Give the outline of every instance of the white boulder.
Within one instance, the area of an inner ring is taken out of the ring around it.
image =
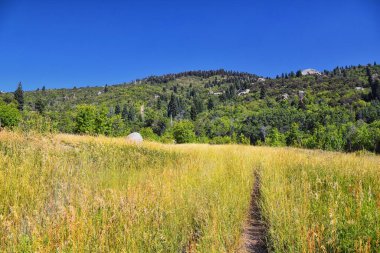
[[[314,69],[306,69],[302,71],[302,75],[320,75],[322,74],[318,71]]]
[[[130,134],[126,137],[127,142],[136,143],[136,144],[144,142],[143,141],[143,139],[140,133],[136,132],[134,132]]]

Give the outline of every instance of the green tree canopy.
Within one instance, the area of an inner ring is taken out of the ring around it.
[[[2,103],[0,103],[0,128],[3,127],[8,127],[13,128],[11,127],[17,126],[21,119],[21,115],[19,111],[18,111],[16,107],[10,104],[9,105]]]
[[[183,121],[178,122],[174,125],[173,130],[173,134],[174,138],[177,143],[189,143],[195,140],[194,126],[192,122],[187,120],[183,120]]]

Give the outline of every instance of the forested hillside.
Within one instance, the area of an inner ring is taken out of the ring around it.
[[[98,87],[84,87],[69,89],[47,89],[43,87],[35,91],[23,92],[21,83],[15,93],[4,93],[0,95],[0,118],[2,127],[16,128],[22,131],[55,132],[118,136],[125,135],[133,131],[140,131],[145,138],[167,142],[240,143],[257,145],[288,146],[347,151],[366,150],[380,153],[380,66],[375,63],[362,66],[337,67],[331,71],[315,72],[295,72],[281,74],[275,78],[264,78],[252,74],[220,70],[214,71],[195,71],[159,76],[154,76],[128,83]]]

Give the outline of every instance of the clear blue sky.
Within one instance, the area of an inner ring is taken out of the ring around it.
[[[31,90],[44,85],[48,88],[90,86],[119,83],[149,76],[191,70],[225,69],[243,71],[269,76],[305,68],[330,69],[336,66],[364,64],[380,61],[380,0],[323,0],[319,1],[291,0],[261,0],[201,1],[197,0],[171,1],[148,0],[122,1],[79,0],[75,1],[0,0],[0,90],[14,91],[19,81],[23,83],[24,89]]]

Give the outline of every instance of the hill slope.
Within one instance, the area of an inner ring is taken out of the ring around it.
[[[195,71],[151,77],[129,83],[103,87],[88,87],[68,89],[42,90],[26,92],[22,128],[26,130],[53,131],[72,133],[104,134],[118,136],[134,131],[142,131],[146,137],[158,140],[169,141],[174,138],[178,141],[175,132],[176,122],[187,120],[180,124],[179,130],[186,133],[183,142],[192,141],[219,143],[238,142],[256,144],[264,143],[276,146],[288,145],[335,150],[355,150],[366,149],[372,151],[379,151],[380,119],[380,88],[376,89],[379,84],[380,66],[376,65],[362,66],[338,67],[331,71],[326,71],[313,75],[306,74],[301,71],[284,74],[275,78],[264,78],[251,74],[220,70],[214,71]],[[13,94],[8,93],[0,96],[8,103],[12,103]]]

